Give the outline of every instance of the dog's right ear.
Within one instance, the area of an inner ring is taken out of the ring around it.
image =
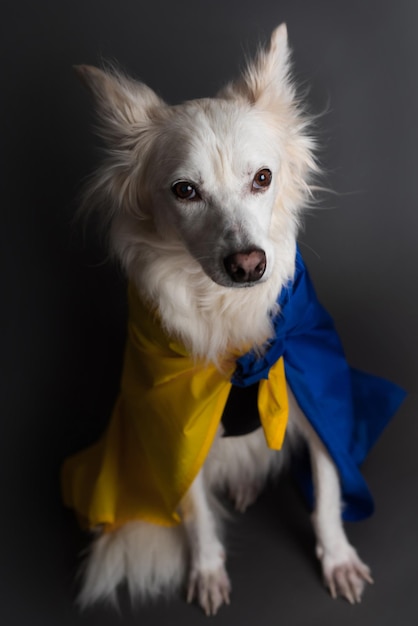
[[[164,102],[156,95],[154,91],[144,84],[130,79],[115,70],[104,71],[96,67],[87,65],[78,65],[73,67],[77,75],[92,95],[98,112],[100,133],[110,146],[116,141],[130,137],[135,129],[143,128],[155,117],[156,111],[161,111],[167,108]]]
[[[93,97],[98,116],[97,131],[106,143],[107,151],[101,165],[90,179],[85,188],[79,212],[80,215],[89,215],[96,210],[101,212],[103,224],[107,224],[115,211],[133,212],[137,217],[142,214],[142,204],[139,194],[138,176],[159,124],[169,114],[170,108],[146,85],[128,78],[114,69],[104,71],[93,66],[81,65],[74,68],[76,73]]]

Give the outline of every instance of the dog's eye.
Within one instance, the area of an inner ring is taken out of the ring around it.
[[[180,181],[172,185],[172,190],[176,197],[182,200],[194,200],[201,199],[196,189],[190,182],[186,181]]]
[[[265,168],[258,171],[253,179],[252,188],[253,191],[259,191],[264,189],[270,186],[272,179],[272,173],[269,169]]]

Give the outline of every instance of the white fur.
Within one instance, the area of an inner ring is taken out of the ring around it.
[[[154,598],[162,595],[167,596],[182,583],[186,572],[187,552],[183,526],[172,528],[166,528],[140,522],[131,522],[112,532],[99,535],[91,544],[83,574],[83,586],[78,598],[79,607],[84,608],[93,602],[104,601],[117,604],[116,591],[119,585],[126,581],[132,598],[139,596],[144,599]]]
[[[290,77],[286,29],[283,25],[274,32],[269,49],[261,51],[239,81],[230,84],[215,98],[189,102],[170,108],[149,89],[114,72],[107,73],[85,66],[77,69],[96,99],[102,134],[108,144],[107,156],[90,184],[83,207],[100,211],[104,223],[109,226],[111,249],[144,298],[157,308],[167,332],[180,340],[196,358],[205,358],[221,366],[226,350],[260,349],[271,334],[271,314],[276,311],[276,295],[293,275],[297,229],[302,208],[310,201],[310,177],[317,169],[313,153],[315,145],[309,133],[309,120],[298,104]],[[126,581],[133,596],[152,597],[179,588],[188,575],[188,601],[196,598],[207,614],[216,613],[221,604],[229,602],[230,584],[225,567],[225,550],[220,533],[220,518],[211,493],[224,488],[241,511],[254,501],[269,475],[277,473],[284,456],[267,449],[261,430],[244,437],[217,438],[204,467],[181,504],[182,526],[173,530],[135,521],[95,539],[86,562],[80,602],[82,607],[101,599],[114,600],[117,586]],[[307,440],[311,455],[316,491],[314,525],[326,583],[333,595],[341,594],[351,601],[358,601],[370,574],[346,539],[341,521],[339,483],[335,467],[289,392],[292,403],[287,441],[295,440],[298,433]],[[224,258],[236,252],[256,249],[265,252],[266,266],[263,276],[252,284],[238,285],[225,269]],[[171,188],[178,181],[189,181],[198,192],[193,200],[178,200]],[[253,178],[264,167],[273,172],[271,185],[261,191],[254,190]]]

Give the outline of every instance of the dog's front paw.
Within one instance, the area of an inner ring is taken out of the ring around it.
[[[322,564],[325,585],[329,588],[332,598],[343,597],[353,604],[360,602],[366,583],[373,584],[370,568],[362,562],[354,548],[348,544],[332,552],[327,552],[318,547],[317,552]]]
[[[212,569],[202,570],[192,569],[189,579],[187,598],[189,603],[196,599],[204,611],[208,616],[215,615],[220,607],[224,604],[229,604],[231,587],[228,575],[223,564],[216,569]]]

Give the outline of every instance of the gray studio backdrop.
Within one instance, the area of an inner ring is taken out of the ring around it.
[[[195,624],[207,622],[199,610],[178,599],[133,611],[124,603],[122,616],[102,608],[80,615],[72,605],[77,554],[85,542],[71,515],[61,507],[58,476],[63,457],[96,439],[107,419],[117,388],[124,339],[125,299],[123,278],[106,260],[104,245],[89,228],[83,236],[80,226],[72,222],[82,181],[99,161],[99,143],[93,135],[91,102],[71,71],[72,63],[114,61],[146,82],[171,103],[212,94],[241,69],[245,55],[252,54],[278,23],[287,21],[296,77],[306,89],[309,108],[316,115],[325,185],[335,193],[320,193],[317,207],[308,214],[299,240],[321,298],[334,316],[352,365],[391,378],[412,393],[363,468],[376,498],[377,512],[371,520],[349,527],[350,536],[373,569],[377,584],[367,591],[362,605],[353,609],[342,601],[333,602],[322,588],[318,568],[313,557],[313,539],[305,510],[289,483],[269,491],[247,515],[233,524],[228,536],[233,593],[231,606],[222,610],[215,622],[220,625],[274,624],[416,626],[417,534],[417,387],[418,371],[417,218],[418,3],[414,1],[264,0],[181,1],[103,0],[60,2],[3,2],[0,39],[1,225],[1,432],[2,556],[0,560],[0,617],[4,625]]]

